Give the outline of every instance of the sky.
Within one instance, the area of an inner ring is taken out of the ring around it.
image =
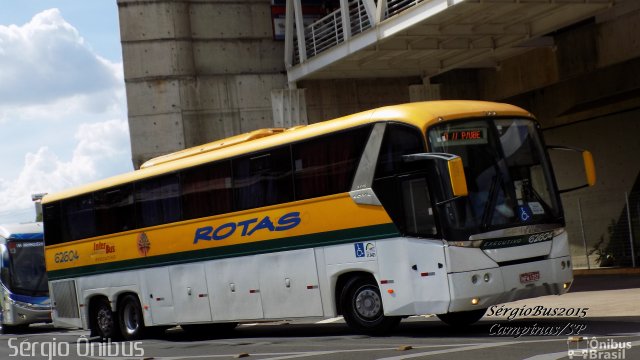
[[[0,0],[0,223],[34,221],[35,214],[31,193],[51,193],[133,170],[132,168],[117,7],[116,0],[93,0],[89,1],[69,0]]]

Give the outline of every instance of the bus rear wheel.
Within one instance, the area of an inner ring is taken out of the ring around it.
[[[465,327],[473,324],[480,320],[485,314],[487,309],[480,309],[468,311],[447,313],[445,314],[437,314],[438,318],[449,325],[455,327]]]
[[[115,340],[119,339],[120,335],[116,314],[111,309],[109,301],[105,298],[101,298],[95,302],[91,309],[91,314],[92,336],[98,336],[103,341],[110,339]]]
[[[127,295],[121,300],[118,313],[119,317],[120,332],[125,340],[130,341],[141,339],[144,336],[145,326],[141,306],[137,297],[133,295]]]
[[[385,316],[380,292],[376,282],[372,279],[364,277],[354,277],[346,283],[341,294],[341,305],[344,319],[349,326],[359,332],[375,335],[379,335],[387,333],[397,326],[401,322],[401,317],[395,317]]]

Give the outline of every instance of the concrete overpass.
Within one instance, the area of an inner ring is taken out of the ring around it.
[[[640,12],[640,0],[329,0],[336,8],[318,16],[319,0],[118,0],[134,167],[153,157],[259,128],[312,123],[383,105],[430,99],[477,99],[503,101],[522,106],[538,116],[548,143],[571,145],[593,150],[599,175],[597,187],[568,194],[564,197],[568,226],[575,244],[576,265],[586,265],[581,235],[589,248],[616,236],[608,227],[613,220],[618,228],[625,211],[625,193],[640,192],[640,143],[634,135],[640,132]],[[574,179],[575,170],[563,167],[558,171],[562,182]],[[281,19],[285,22],[284,41],[276,36]],[[640,215],[634,209],[634,197],[630,204],[632,219]],[[284,9],[284,19],[278,18],[278,10]],[[311,8],[314,22],[308,23]]]
[[[288,0],[285,52],[285,62],[290,83],[305,79],[365,78],[414,76],[429,77],[459,68],[497,68],[501,62],[535,47],[554,47],[554,37],[547,34],[595,15],[614,5],[614,0],[577,1],[569,0],[534,0],[530,1],[508,0],[385,0],[341,0],[339,8],[308,26],[304,27],[301,0]]]

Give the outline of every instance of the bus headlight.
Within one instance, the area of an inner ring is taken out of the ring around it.
[[[566,232],[567,231],[563,228],[557,228],[559,229],[554,229],[553,232],[553,237],[556,237]]]
[[[446,244],[450,246],[462,247],[471,248],[479,248],[483,245],[483,240],[466,240],[464,241],[446,241]]]
[[[471,278],[471,282],[474,284],[476,284],[478,281],[478,275],[474,274]]]

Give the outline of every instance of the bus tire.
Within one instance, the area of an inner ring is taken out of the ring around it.
[[[131,341],[137,340],[143,338],[146,330],[142,310],[137,296],[130,294],[123,297],[118,308],[118,317],[121,335],[124,340]]]
[[[402,317],[395,317],[385,316],[380,292],[376,282],[372,279],[364,277],[354,277],[347,281],[340,296],[340,302],[344,318],[348,326],[357,331],[372,335],[380,335],[388,333],[400,323]]]
[[[119,340],[120,336],[120,333],[116,314],[112,310],[109,301],[105,298],[101,298],[94,303],[91,309],[91,318],[92,336],[98,336],[101,341],[112,340]]]
[[[485,314],[487,309],[487,308],[460,312],[454,312],[443,314],[438,314],[437,317],[442,321],[451,326],[456,327],[466,327],[475,323],[481,319]]]

